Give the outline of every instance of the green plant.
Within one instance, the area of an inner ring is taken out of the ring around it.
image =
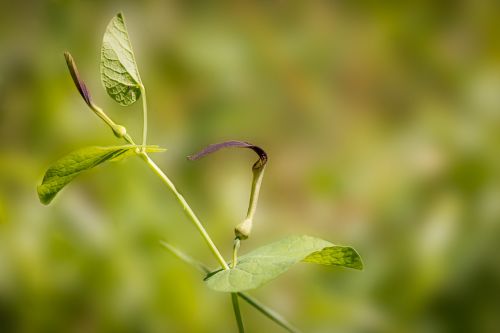
[[[245,220],[235,227],[232,262],[228,263],[222,256],[206,230],[182,195],[178,192],[173,183],[154,161],[150,158],[149,153],[160,152],[166,150],[154,145],[147,145],[147,111],[146,90],[141,80],[130,41],[122,14],[117,14],[108,25],[103,39],[100,70],[102,82],[110,97],[123,106],[131,105],[141,98],[143,107],[143,127],[141,144],[136,144],[124,126],[117,124],[99,107],[94,103],[86,86],[81,78],[71,55],[66,52],[65,57],[72,78],[81,96],[92,111],[108,125],[116,137],[125,141],[124,145],[104,147],[88,147],[73,152],[55,162],[46,172],[41,185],[37,188],[40,201],[44,204],[49,204],[56,195],[69,183],[82,172],[105,162],[135,156],[139,156],[172,192],[206,243],[220,265],[219,269],[212,271],[167,243],[161,242],[164,247],[179,258],[201,270],[205,275],[206,285],[213,290],[230,293],[239,331],[244,332],[243,323],[239,309],[238,298],[242,299],[290,332],[299,331],[278,314],[242,292],[257,288],[282,274],[299,261],[328,265],[333,265],[361,269],[363,265],[360,257],[353,248],[335,245],[327,241],[309,236],[292,236],[259,248],[238,258],[238,251],[241,242],[250,236],[261,185],[268,158],[266,152],[261,148],[246,142],[232,141],[210,145],[198,153],[187,158],[195,160],[224,148],[230,147],[251,149],[256,152],[259,158],[252,167],[253,177],[248,210]]]

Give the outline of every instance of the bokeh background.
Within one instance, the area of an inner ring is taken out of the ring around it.
[[[242,252],[290,234],[305,233],[357,248],[365,260],[364,272],[303,264],[251,294],[279,311],[305,332],[496,332],[500,331],[500,77],[499,3],[495,1],[253,1],[220,2],[184,1],[52,1],[3,2],[0,20],[0,332],[236,332],[229,296],[206,290],[199,273],[162,249],[157,241],[166,240],[214,268],[217,264],[173,197],[138,158],[105,165],[80,176],[49,206],[40,205],[35,191],[47,167],[59,157],[82,146],[118,144],[109,130],[89,111],[73,85],[64,62],[63,51],[71,51],[96,102],[138,139],[141,134],[141,105],[122,108],[106,96],[99,79],[99,56],[102,34],[109,20],[119,11],[124,12],[150,105],[150,142],[169,148],[165,154],[153,156],[185,195],[227,258],[231,252],[233,226],[245,216],[254,154],[243,150],[228,150],[194,163],[184,157],[210,143],[231,139],[247,140],[265,148],[270,156],[252,238],[243,243]],[[242,302],[243,317],[249,332],[281,332],[280,328]]]

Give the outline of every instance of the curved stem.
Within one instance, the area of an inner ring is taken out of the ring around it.
[[[146,163],[154,172],[167,186],[173,193],[176,198],[183,208],[188,217],[193,223],[200,233],[221,266],[225,269],[229,269],[229,267],[203,226],[191,208],[184,198],[178,191],[170,179],[166,175],[146,153],[143,151],[140,155]]]
[[[225,269],[229,269],[229,267],[205,229],[182,195],[178,191],[172,182],[160,168],[150,158],[146,153],[145,150],[147,131],[147,107],[144,87],[141,84],[141,91],[143,95],[144,127],[143,125],[143,143],[140,155],[148,165],[162,180],[173,193],[183,208],[189,218],[198,230],[206,242],[212,252],[220,264]],[[117,128],[120,127],[124,129],[124,133],[121,137],[129,143],[135,145],[135,143],[131,136],[127,133],[125,127],[118,125],[102,111],[103,110],[96,105],[92,103],[89,106],[115,133],[118,132]]]
[[[147,125],[147,108],[146,93],[143,85],[140,86],[142,95],[143,105],[143,115],[144,119],[143,124],[143,138],[141,152],[139,154],[147,164],[160,178],[167,186],[171,190],[178,201],[182,206],[187,215],[196,227],[223,269],[229,269],[229,267],[205,229],[189,205],[184,198],[178,191],[170,179],[166,175],[146,153]],[[130,144],[135,145],[135,143],[131,136],[128,134],[125,127],[118,125],[108,116],[104,112],[100,107],[90,102],[88,105],[113,131],[115,135],[122,138]]]
[[[239,306],[237,293],[231,293],[231,296],[233,308],[234,311],[239,333],[244,333],[244,328],[240,310]]]

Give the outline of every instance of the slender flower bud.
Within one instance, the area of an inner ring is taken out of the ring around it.
[[[84,82],[81,78],[75,63],[74,60],[69,52],[64,52],[65,59],[72,78],[74,83],[78,90],[80,94],[88,106],[91,107],[92,103],[92,100],[87,88]]]

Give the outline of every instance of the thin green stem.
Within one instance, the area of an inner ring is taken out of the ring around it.
[[[111,120],[104,112],[101,108],[96,105],[92,103],[91,105],[90,103],[90,107],[98,117],[99,117],[109,126],[113,129],[113,128],[115,125],[114,121]]]
[[[189,205],[184,198],[178,191],[170,179],[166,175],[146,153],[142,152],[140,155],[146,163],[153,171],[167,186],[173,193],[176,198],[183,208],[188,217],[193,223],[200,233],[221,266],[225,269],[229,269],[229,267],[217,248],[216,246],[203,226]]]
[[[131,138],[126,132],[126,128],[123,126],[117,124],[106,114],[104,112],[100,107],[91,102],[89,106],[93,112],[111,128],[115,136],[119,138],[125,138],[130,144],[132,140]]]
[[[233,308],[234,311],[239,333],[244,333],[244,328],[240,310],[239,305],[237,293],[231,293],[231,296]]]
[[[238,252],[240,245],[240,240],[237,236],[234,240],[233,247],[233,259],[232,261],[231,268],[235,268],[237,264],[237,260]]]
[[[273,310],[264,305],[253,298],[244,293],[238,292],[237,295],[259,311],[273,321],[285,329],[289,332],[294,333],[300,333],[300,330],[299,330],[291,324],[282,316]]]
[[[146,91],[143,85],[141,83],[140,88],[142,96],[143,108],[143,130],[142,145],[142,149],[144,153],[145,149],[147,141],[147,131],[148,127],[147,116],[147,106]]]
[[[147,108],[145,90],[141,84],[141,91],[143,95],[144,127],[143,125],[143,143],[140,155],[148,165],[162,180],[174,194],[177,199],[182,206],[187,215],[194,224],[208,245],[211,251],[224,269],[229,269],[228,265],[213,242],[201,223],[184,198],[177,190],[173,183],[157,165],[150,158],[145,152],[147,131]],[[126,132],[126,128],[120,125],[118,125],[108,116],[104,112],[100,107],[92,103],[90,106],[93,111],[112,129],[116,136],[120,137],[129,143],[135,145],[135,143],[131,136]]]

